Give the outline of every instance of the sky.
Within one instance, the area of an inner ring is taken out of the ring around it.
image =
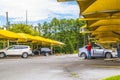
[[[57,2],[57,0],[0,0],[0,26],[6,25],[6,12],[8,12],[8,19],[11,24],[18,23],[25,23],[26,21],[26,10],[27,12],[28,24],[35,25],[39,24],[37,23],[42,23],[46,21],[48,22],[53,18],[55,17],[59,19],[65,18],[70,19],[68,18],[73,18],[75,19],[79,17],[79,8],[76,2]]]

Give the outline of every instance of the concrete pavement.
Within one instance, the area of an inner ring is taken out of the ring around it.
[[[50,56],[44,57],[46,56],[36,56],[30,57],[26,59],[24,59],[20,57],[8,57],[4,59],[0,59],[0,80],[101,80],[101,79],[112,75],[116,75],[120,74],[120,62],[106,61],[104,59],[100,59],[84,60],[80,59],[77,55],[73,55],[73,54],[71,55],[63,55],[55,56],[57,55]]]

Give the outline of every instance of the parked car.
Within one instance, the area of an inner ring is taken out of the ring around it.
[[[36,55],[42,55],[47,56],[52,54],[51,49],[47,48],[41,48],[33,50],[33,53]]]
[[[98,44],[93,44],[92,46],[91,53],[91,57],[94,58],[100,57],[109,58],[117,57],[117,50],[107,49],[106,49],[102,46]],[[86,46],[85,46],[81,48],[79,48],[78,56],[81,57],[86,58],[84,59],[88,58],[88,53],[86,49]]]
[[[10,46],[1,50],[0,51],[0,57],[3,58],[9,55],[19,55],[23,58],[27,58],[29,56],[27,55],[32,55],[32,51],[30,47],[31,46],[23,45],[12,45],[14,46]]]

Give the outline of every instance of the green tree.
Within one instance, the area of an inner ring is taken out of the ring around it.
[[[54,48],[56,52],[72,53],[77,50],[78,50],[78,48],[83,46],[83,36],[84,35],[80,34],[80,27],[86,24],[86,22],[84,21],[79,21],[79,19],[73,20],[75,19],[67,19],[63,18],[65,19],[60,19],[60,20],[56,18],[54,18],[48,23],[49,22],[44,22],[43,25],[38,25],[39,29],[40,33],[41,32],[43,36],[48,38],[63,42],[64,43],[66,44],[62,47],[60,46],[61,47],[56,47]]]
[[[41,34],[32,27],[32,26],[24,24],[12,24],[10,28],[8,29],[11,31],[18,33],[24,33],[32,35],[39,35]]]

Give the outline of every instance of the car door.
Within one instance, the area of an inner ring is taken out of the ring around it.
[[[19,47],[13,46],[11,48],[10,46],[7,50],[7,54],[10,55],[20,55],[20,51]]]
[[[93,55],[96,57],[102,57],[104,54],[104,48],[100,46],[95,44],[93,48]]]
[[[11,46],[7,48],[6,53],[8,55],[12,55],[14,52],[14,46]]]

